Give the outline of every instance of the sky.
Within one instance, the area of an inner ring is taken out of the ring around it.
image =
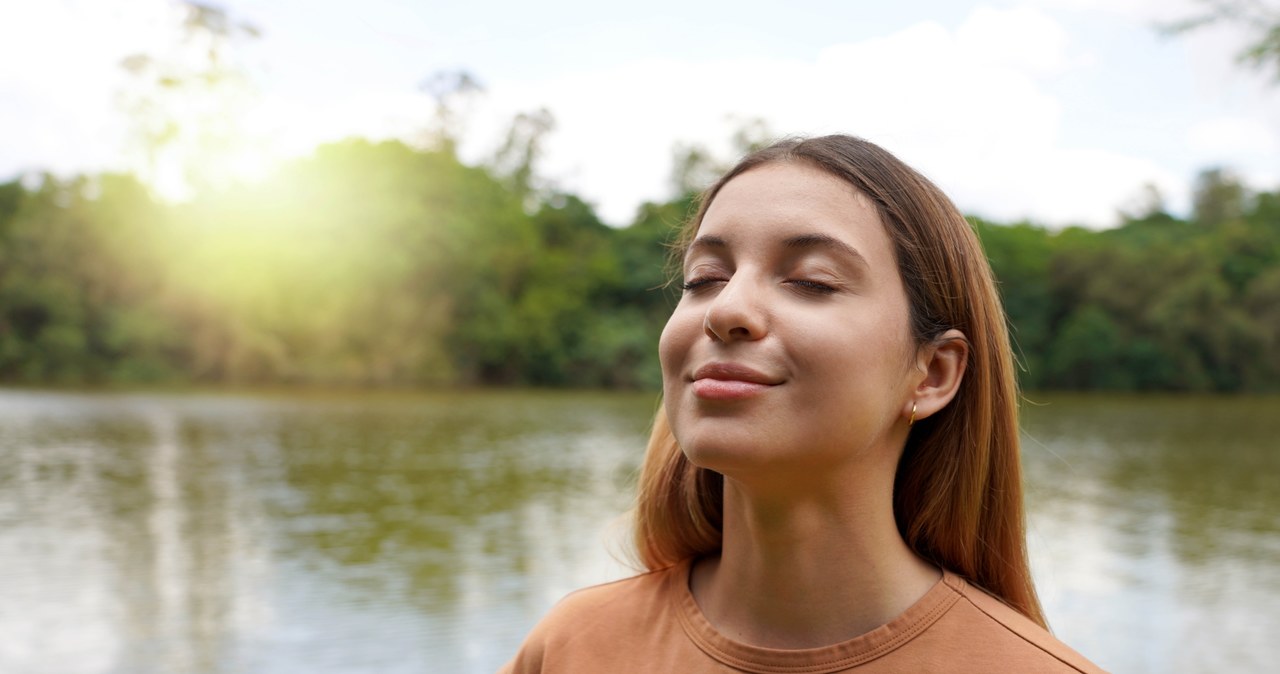
[[[762,119],[776,135],[850,133],[881,144],[937,182],[968,213],[1006,222],[1024,218],[1049,225],[1113,226],[1120,211],[1137,209],[1149,184],[1158,187],[1173,212],[1186,213],[1195,177],[1207,167],[1228,167],[1258,190],[1280,187],[1280,84],[1234,60],[1248,36],[1239,28],[1213,27],[1175,37],[1157,27],[1196,14],[1198,0],[926,0],[910,3],[785,0],[718,2],[655,0],[640,4],[573,0],[530,2],[234,0],[215,4],[260,31],[259,37],[237,41],[230,52],[250,76],[251,90],[219,110],[235,133],[235,158],[225,170],[250,181],[284,159],[308,155],[318,144],[350,137],[417,139],[428,125],[434,105],[420,85],[434,73],[465,68],[485,86],[466,109],[460,151],[466,161],[482,162],[496,150],[515,114],[546,107],[556,119],[538,168],[555,187],[584,196],[611,225],[626,225],[641,202],[671,197],[674,147],[700,143],[729,159],[731,135],[745,120]],[[0,180],[47,170],[58,174],[135,169],[141,164],[120,100],[133,84],[119,63],[129,54],[173,55],[179,40],[180,15],[173,0],[24,0],[0,4]],[[180,198],[176,178],[152,175],[159,193]]]

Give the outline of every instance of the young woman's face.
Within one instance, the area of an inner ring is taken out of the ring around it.
[[[724,185],[709,207],[684,262],[685,291],[662,334],[660,345],[666,413],[678,443],[695,464],[731,475],[766,468],[781,477],[778,471],[825,469],[873,451],[882,456],[905,438],[904,404],[909,411],[915,348],[910,334],[908,305],[890,241],[872,204],[849,184],[807,164],[774,163],[745,172]]]

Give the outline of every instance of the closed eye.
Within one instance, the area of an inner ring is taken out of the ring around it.
[[[711,277],[701,277],[685,281],[681,286],[684,291],[694,291],[714,283],[722,281],[722,279]]]
[[[819,294],[830,294],[836,292],[837,288],[831,285],[815,281],[804,279],[792,279],[785,282],[804,291]]]

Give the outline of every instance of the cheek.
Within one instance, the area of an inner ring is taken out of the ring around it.
[[[824,391],[824,395],[835,396],[852,393],[866,388],[883,389],[886,379],[893,380],[904,371],[913,347],[904,317],[901,321],[894,311],[879,310],[873,313],[822,317],[826,320],[796,321],[791,334],[789,354],[802,370],[816,373],[821,381],[831,388]]]
[[[690,335],[691,328],[696,326],[691,325],[689,311],[682,311],[678,305],[662,331],[659,342],[659,357],[663,374],[664,383],[669,384],[678,375],[686,357],[688,349],[692,342]]]

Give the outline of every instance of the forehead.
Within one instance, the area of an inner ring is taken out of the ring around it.
[[[802,162],[780,162],[757,167],[737,176],[724,185],[708,207],[698,231],[697,237],[713,236],[741,246],[781,241],[798,236],[817,235],[833,237],[857,249],[869,262],[894,263],[892,247],[877,211],[869,198],[845,181],[817,168]]]

